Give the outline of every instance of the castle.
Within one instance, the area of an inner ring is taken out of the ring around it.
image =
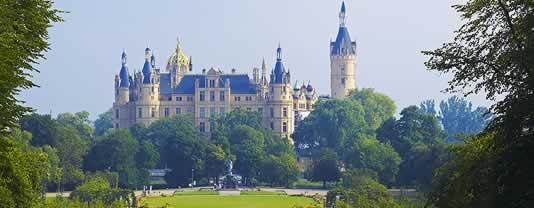
[[[127,128],[136,123],[141,123],[147,125],[161,118],[184,114],[191,114],[201,133],[210,134],[210,118],[237,109],[259,112],[262,116],[264,126],[280,136],[289,138],[294,130],[296,118],[313,110],[313,106],[319,98],[317,91],[309,84],[299,86],[295,83],[292,87],[290,71],[284,67],[282,59],[282,50],[280,46],[276,49],[276,63],[267,78],[268,70],[264,60],[260,68],[253,68],[251,77],[247,74],[239,74],[233,68],[229,74],[215,68],[203,69],[201,74],[192,74],[193,66],[192,57],[185,55],[181,48],[179,39],[175,51],[168,59],[165,70],[157,68],[154,55],[149,47],[145,51],[145,61],[141,71],[130,74],[127,64],[127,54],[122,52],[122,65],[119,74],[115,76],[115,101],[113,105],[113,124],[115,128]],[[345,25],[346,13],[344,1],[339,14],[340,24],[336,40],[330,43],[331,77],[331,98],[346,97],[351,89],[355,89],[355,73],[356,43],[352,41]]]

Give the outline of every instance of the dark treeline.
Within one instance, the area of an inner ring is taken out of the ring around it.
[[[100,114],[96,121],[94,132],[86,111],[73,114],[63,113],[54,118],[48,115],[31,114],[20,119],[20,127],[23,133],[27,133],[30,145],[41,149],[48,155],[51,177],[42,183],[50,190],[70,190],[83,182],[86,177],[102,172],[116,173],[118,187],[135,189],[150,184],[148,169],[156,168],[172,170],[164,178],[169,187],[185,187],[192,182],[192,176],[199,184],[208,185],[208,178],[214,181],[225,173],[228,160],[234,161],[235,171],[243,176],[246,185],[254,185],[261,182],[281,186],[287,186],[297,178],[297,169],[296,156],[288,139],[274,136],[271,131],[262,127],[262,119],[258,113],[236,110],[219,117],[214,117],[212,123],[214,129],[211,140],[206,135],[200,134],[191,117],[187,115],[161,119],[147,127],[139,123],[128,129],[111,129],[111,112]]]

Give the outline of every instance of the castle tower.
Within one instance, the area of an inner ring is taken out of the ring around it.
[[[130,77],[127,65],[127,56],[124,50],[121,57],[122,61],[121,68],[119,74],[115,76],[115,101],[113,105],[113,124],[116,129],[122,126],[125,127],[129,125],[130,118],[129,117],[128,105],[130,92],[129,93],[130,81]]]
[[[267,104],[267,112],[266,121],[275,134],[277,134],[288,139],[293,131],[293,102],[292,89],[290,79],[290,73],[286,71],[282,61],[282,50],[279,45],[277,52],[277,60],[274,69],[271,74],[271,79],[269,85],[269,98]]]
[[[185,74],[192,70],[192,57],[187,57],[183,52],[181,49],[179,37],[177,37],[177,43],[176,48],[174,52],[169,58],[167,63],[166,70],[170,72],[171,74],[171,86],[174,88],[178,85]]]
[[[331,80],[331,97],[338,98],[347,96],[351,90],[356,88],[355,71],[356,73],[356,43],[351,40],[346,24],[346,14],[345,3],[343,2],[341,6],[341,10],[339,14],[339,30],[335,41],[330,43]]]
[[[137,122],[145,124],[147,126],[151,123],[159,119],[160,114],[159,111],[160,102],[159,95],[160,95],[159,88],[160,90],[159,74],[155,68],[155,60],[150,49],[146,47],[145,54],[145,60],[143,68],[141,73],[139,73],[140,77],[138,81],[139,90],[138,97],[134,111],[135,117]]]

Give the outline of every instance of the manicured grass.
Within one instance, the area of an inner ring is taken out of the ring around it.
[[[280,192],[264,191],[242,191],[241,190],[240,195],[288,195],[284,192]]]
[[[201,196],[191,196],[169,197],[147,197],[143,204],[148,207],[161,207],[167,205],[170,207],[179,208],[291,208],[295,206],[315,205],[314,201],[310,198],[302,197],[295,197],[276,195],[253,196],[249,195],[241,196]]]
[[[216,191],[184,191],[182,192],[176,192],[175,191],[174,196],[192,196],[212,195],[216,195],[220,194]]]

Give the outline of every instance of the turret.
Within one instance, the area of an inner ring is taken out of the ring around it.
[[[129,100],[129,95],[130,77],[127,65],[127,56],[125,52],[125,51],[122,52],[121,63],[121,68],[118,76],[116,76],[115,81],[115,86],[116,90],[115,97],[115,101],[119,104],[124,104],[128,102]]]
[[[345,4],[343,1],[339,15],[339,28],[336,40],[330,43],[331,78],[331,97],[338,98],[347,96],[351,90],[356,88],[356,82],[355,78],[356,68],[356,42],[352,41],[348,30],[346,26],[346,20],[347,14]]]
[[[277,49],[277,54],[276,63],[271,75],[271,78],[269,86],[269,98],[267,105],[269,114],[267,115],[266,120],[272,128],[273,132],[283,137],[289,138],[293,130],[293,93],[290,78],[290,73],[285,68],[282,59],[282,50],[280,46]]]

